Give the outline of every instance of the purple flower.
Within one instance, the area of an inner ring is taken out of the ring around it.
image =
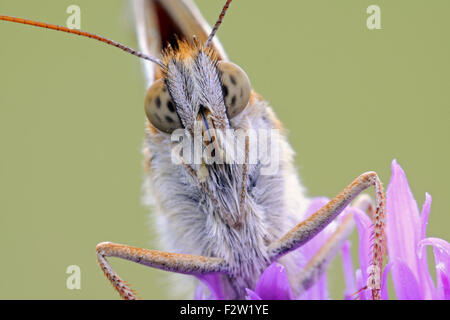
[[[200,284],[197,287],[194,296],[194,300],[224,300],[225,298],[222,287],[221,283],[220,274],[209,274],[207,275],[197,275],[196,278],[200,280]]]
[[[292,290],[288,281],[285,268],[281,265],[275,262],[270,265],[261,276],[254,290],[247,289],[247,293],[250,300],[293,300],[293,295]]]
[[[307,243],[298,249],[300,254],[303,259],[298,263],[299,270],[303,269],[311,258],[317,253],[336,230],[338,226],[347,215],[353,212],[354,208],[348,206],[344,211],[336,220],[331,223],[311,240]],[[327,275],[325,272],[316,283],[297,298],[303,300],[325,300],[329,299],[328,285],[327,280]],[[324,197],[313,198],[305,214],[305,219],[313,214],[329,202],[329,199]]]
[[[392,163],[392,176],[387,189],[386,200],[386,240],[388,255],[388,263],[385,268],[382,276],[381,291],[382,299],[388,299],[387,282],[389,273],[392,278],[397,299],[403,300],[410,299],[450,299],[450,246],[445,240],[434,238],[426,238],[426,229],[432,201],[431,197],[428,193],[420,215],[417,204],[410,189],[405,173],[395,159]],[[363,288],[367,280],[367,267],[370,263],[372,226],[370,219],[365,213],[358,210],[354,216],[359,234],[359,256],[360,268],[356,272],[357,288]],[[424,248],[429,245],[433,246],[437,279],[435,285],[429,271],[427,257]],[[358,295],[360,299],[370,299],[370,293],[366,290],[362,290]],[[346,270],[347,274],[352,274],[351,270]],[[347,254],[343,249],[343,257]]]
[[[372,222],[368,216],[364,212],[357,208],[353,207],[349,207],[347,210],[352,213],[356,224],[359,236],[359,267],[355,273],[350,250],[352,243],[348,240],[344,243],[341,249],[342,264],[344,273],[344,278],[346,287],[344,293],[344,299],[349,300],[358,298],[362,300],[371,299],[371,290],[367,289],[362,289],[366,287],[368,276],[367,270],[370,265],[372,256],[371,251]]]
[[[450,299],[449,291],[450,251],[450,246],[445,240],[434,238],[426,238],[426,228],[430,211],[432,199],[428,192],[420,215],[417,204],[410,189],[405,173],[395,159],[392,163],[392,176],[387,191],[386,225],[387,247],[389,258],[388,268],[390,269],[396,294],[398,299]],[[436,286],[429,272],[427,256],[423,249],[429,245],[433,246],[434,252],[437,277]]]
[[[381,299],[388,299],[387,284],[388,275],[392,276],[396,295],[398,299],[450,299],[450,244],[444,240],[436,238],[426,238],[426,229],[432,201],[430,194],[426,194],[425,202],[420,213],[409,186],[404,172],[394,159],[392,163],[392,176],[387,189],[386,202],[386,231],[388,258],[388,263],[384,270],[381,281]],[[344,299],[371,299],[371,291],[362,289],[366,287],[368,275],[367,270],[371,263],[372,227],[372,221],[365,213],[356,208],[348,207],[336,221],[332,223],[310,241],[298,250],[302,259],[298,262],[299,272],[329,238],[347,214],[353,214],[359,236],[359,268],[354,272],[350,251],[350,240],[345,242],[341,250],[346,289],[344,293]],[[248,299],[255,300],[304,299],[328,299],[327,277],[326,272],[314,285],[299,296],[295,297],[286,275],[286,271],[283,266],[274,261],[261,276],[255,287],[247,289]],[[198,277],[204,283],[198,286],[195,299],[222,299],[226,298],[221,290],[220,275],[209,275]],[[436,272],[436,282],[434,282],[429,272],[426,251],[427,246],[433,246]],[[311,203],[306,214],[306,218],[316,211],[329,201],[325,198],[314,198]]]

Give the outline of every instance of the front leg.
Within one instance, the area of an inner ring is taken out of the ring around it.
[[[112,268],[105,257],[117,257],[147,266],[178,273],[194,275],[198,275],[212,273],[226,273],[227,270],[225,260],[218,258],[214,258],[185,254],[181,254],[145,249],[119,244],[108,242],[102,242],[96,246],[98,262],[105,275],[123,299],[129,300],[133,300],[137,299],[135,292],[122,280]]]
[[[367,172],[357,178],[331,201],[307,219],[296,226],[280,239],[272,243],[269,247],[270,260],[274,261],[280,257],[296,249],[306,243],[322,230],[343,211],[348,204],[360,193],[371,186],[375,186],[375,211],[373,216],[374,226],[373,232],[374,236],[373,245],[373,253],[372,262],[368,270],[369,276],[367,285],[372,291],[373,299],[379,299],[381,273],[383,260],[384,242],[384,230],[385,202],[383,186],[375,172]]]

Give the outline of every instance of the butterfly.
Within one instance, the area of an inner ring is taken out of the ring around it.
[[[385,204],[383,186],[375,172],[366,172],[358,177],[326,205],[305,220],[304,213],[308,202],[293,163],[293,151],[272,108],[264,98],[252,89],[250,78],[242,68],[230,61],[216,34],[232,1],[227,0],[215,25],[211,29],[192,0],[142,0],[133,2],[140,52],[107,38],[79,30],[7,16],[0,16],[0,20],[16,22],[61,31],[91,38],[113,46],[143,59],[148,88],[144,104],[147,121],[144,144],[145,188],[159,232],[163,251],[146,249],[110,242],[102,242],[96,247],[99,266],[123,299],[137,299],[135,292],[112,268],[107,258],[116,257],[151,267],[201,278],[210,275],[217,277],[224,299],[245,299],[247,288],[254,288],[259,277],[274,260],[284,265],[297,295],[311,287],[318,279],[333,255],[353,228],[352,216],[348,216],[316,255],[300,270],[296,267],[297,249],[309,241],[331,222],[365,189],[375,186],[375,206],[373,214],[373,257],[367,285],[374,299],[380,299],[380,277],[383,260]]]

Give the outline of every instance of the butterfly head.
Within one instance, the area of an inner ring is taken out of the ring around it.
[[[191,44],[185,41],[179,41],[176,49],[169,48],[165,52],[163,60],[163,76],[152,84],[148,90],[145,102],[145,109],[148,119],[155,128],[164,133],[171,133],[177,129],[183,128],[192,133],[196,122],[203,123],[203,130],[229,129],[230,120],[242,112],[248,104],[251,92],[251,86],[247,75],[240,67],[233,63],[220,60],[213,49],[203,46],[195,41]]]

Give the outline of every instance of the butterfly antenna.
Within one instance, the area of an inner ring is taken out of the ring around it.
[[[222,22],[226,12],[227,11],[232,0],[227,0],[223,8],[215,25],[207,39],[206,43],[206,47],[209,47],[216,33]]]
[[[97,40],[104,43],[118,48],[126,52],[143,59],[150,61],[159,65],[164,69],[167,67],[163,64],[160,60],[147,55],[141,52],[137,51],[122,44],[104,37],[94,34],[75,29],[71,29],[62,26],[50,24],[19,18],[8,16],[0,15],[0,20],[18,23],[59,31],[86,37]]]

